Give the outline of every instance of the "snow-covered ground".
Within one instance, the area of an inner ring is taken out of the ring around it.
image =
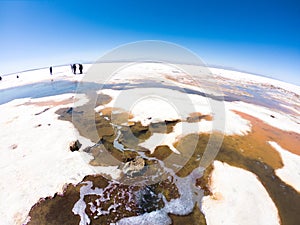
[[[264,187],[259,181],[255,175],[245,170],[235,167],[229,166],[228,164],[216,161],[214,163],[214,169],[212,174],[210,187],[213,195],[204,197],[202,201],[202,209],[208,225],[251,225],[255,224],[276,225],[280,224],[277,208],[268,194]]]
[[[264,84],[268,85],[269,86],[273,85],[273,86],[282,88],[288,91],[291,91],[299,95],[300,93],[300,87],[296,85],[288,83],[274,79],[266,77],[256,75],[249,73],[242,72],[225,69],[217,68],[210,67],[209,70],[211,71],[213,75],[222,77],[237,81],[240,81],[244,83]]]
[[[50,75],[49,68],[35,70],[17,73],[9,75],[3,76],[2,75],[2,79],[0,83],[0,90],[6,89],[8,88],[21,86],[35,83],[48,81],[55,80],[67,80],[74,81],[78,80],[79,81],[83,79],[84,75],[91,65],[89,64],[84,64],[83,67],[83,74],[79,74],[78,67],[77,70],[77,74],[75,75],[73,74],[69,65],[65,66],[53,67],[53,75]],[[16,77],[19,76],[19,78]]]
[[[17,99],[0,106],[0,134],[1,138],[0,155],[1,180],[0,187],[0,224],[21,224],[25,219],[31,207],[42,197],[52,196],[57,192],[61,192],[65,183],[78,183],[86,174],[107,173],[116,178],[120,172],[114,167],[90,167],[86,162],[91,158],[84,152],[69,152],[69,142],[79,139],[84,146],[92,143],[80,136],[74,127],[70,122],[58,120],[55,111],[62,107],[71,107],[74,94],[64,94],[45,98],[29,99]],[[114,99],[109,103],[96,108],[96,112],[106,107],[120,107],[129,112],[133,115],[132,121],[141,121],[143,125],[148,125],[152,122],[181,119],[183,121],[176,124],[172,133],[168,134],[155,134],[140,145],[153,151],[157,145],[167,144],[174,152],[179,153],[172,145],[179,137],[186,134],[204,132],[209,134],[212,130],[212,121],[203,120],[193,123],[188,123],[184,121],[191,113],[199,112],[203,115],[209,115],[214,116],[210,101],[200,95],[181,93],[175,90],[170,90],[163,92],[158,88],[140,92],[130,89],[121,91],[106,89],[100,92],[109,95]],[[266,191],[255,175],[247,171],[216,161],[214,167],[211,185],[213,196],[204,197],[202,208],[206,216],[208,225],[232,224],[279,224],[277,209]],[[224,102],[224,134],[229,135],[245,135],[252,130],[250,122],[237,115],[234,110],[246,113],[259,119],[270,125],[283,130],[300,133],[300,118],[244,102]],[[49,68],[3,76],[0,82],[0,92],[5,89],[44,81],[61,80],[79,81],[84,79],[84,75],[73,75],[69,66],[53,67],[53,75],[49,75]],[[247,83],[272,85],[300,95],[300,87],[271,79],[229,70],[210,68],[216,79],[229,79],[238,83],[247,84]],[[153,72],[163,80],[169,75],[179,78],[174,84],[180,83],[182,73],[179,69],[148,63],[131,67],[116,76],[112,82],[116,83],[122,79],[122,74],[128,74],[127,79],[147,79],[153,76]],[[274,142],[269,142],[281,155],[285,167],[276,170],[276,174],[285,182],[300,190],[299,156],[286,151]],[[181,86],[199,90],[191,82]],[[84,64],[84,74],[91,65]],[[163,98],[159,98],[157,93],[164,93]],[[85,97],[81,95],[83,104]],[[57,106],[54,102],[60,102]],[[33,104],[43,102],[43,104]],[[292,109],[298,113],[297,109]]]
[[[68,145],[73,141],[79,140],[84,146],[91,145],[90,141],[80,136],[74,127],[70,122],[58,120],[58,115],[54,112],[61,107],[69,107],[73,105],[72,94],[63,94],[65,95],[54,96],[37,99],[18,99],[2,105],[0,105],[0,124],[1,128],[0,165],[1,170],[0,177],[0,216],[1,220],[0,224],[22,224],[32,206],[42,197],[52,196],[56,193],[62,191],[65,184],[70,183],[76,184],[82,180],[84,176],[101,172],[110,174],[116,178],[119,172],[113,167],[102,168],[90,167],[87,162],[91,158],[86,153],[80,152],[71,152]],[[86,100],[83,95],[78,105],[83,104]],[[60,102],[65,101],[67,103],[55,106],[54,102]],[[40,106],[35,104],[42,103]]]
[[[133,117],[130,121],[140,121],[145,127],[151,123],[166,121],[170,121],[179,119],[184,121],[189,117],[191,113],[199,112],[202,115],[213,115],[212,108],[214,107],[210,104],[215,104],[214,100],[209,101],[204,97],[199,95],[182,93],[175,90],[169,90],[166,92],[152,92],[157,89],[146,90],[137,88],[133,90],[132,89],[119,91],[119,90],[104,89],[97,93],[107,94],[113,98],[109,103],[96,107],[94,111],[99,111],[107,107],[111,107],[120,108],[131,113]],[[232,107],[228,107],[226,106],[232,103],[226,103],[222,106],[224,111],[223,118],[224,127],[223,132],[228,135],[244,135],[251,131],[251,125],[248,121],[231,111]],[[212,132],[212,122],[203,121],[200,125],[198,132],[194,129],[190,129],[190,132],[182,134],[205,132]],[[233,123],[230,121],[236,121]]]
[[[292,153],[284,149],[275,142],[271,141],[270,140],[269,144],[280,153],[284,166],[281,168],[276,170],[275,172],[277,176],[281,178],[284,182],[292,186],[293,187],[300,193],[300,156]]]
[[[235,102],[225,102],[227,109],[239,111],[250,115],[255,117],[263,121],[269,125],[282,130],[295,132],[300,134],[300,116],[296,117],[288,114],[284,114],[278,111],[264,107],[251,104],[239,101]],[[273,117],[270,116],[272,115]]]
[[[98,93],[106,94],[112,97],[112,101],[104,105],[96,107],[95,110],[98,111],[107,107],[121,108],[128,112],[133,116],[129,121],[140,121],[145,127],[151,123],[178,120],[183,121],[175,124],[173,132],[166,134],[156,133],[139,145],[148,149],[153,153],[156,147],[160,145],[167,145],[174,152],[179,154],[178,150],[173,145],[178,139],[188,134],[197,133],[211,133],[216,130],[223,132],[226,135],[245,135],[252,130],[250,122],[244,119],[224,106],[224,115],[222,115],[221,125],[213,126],[215,125],[213,121],[202,120],[199,122],[192,123],[184,122],[191,114],[197,112],[202,114],[200,115],[213,115],[210,103],[214,101],[208,102],[206,98],[195,94],[188,94],[173,90],[168,90],[167,92],[163,92],[160,90],[147,89],[147,90],[142,89],[117,90],[105,89]]]

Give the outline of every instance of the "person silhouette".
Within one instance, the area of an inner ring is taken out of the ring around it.
[[[0,75],[0,80],[1,82],[2,78]]]
[[[72,67],[74,75],[75,73],[76,75],[76,64],[73,64]]]
[[[49,69],[50,71],[50,75],[52,75],[52,67],[51,65]]]
[[[83,65],[81,64],[79,64],[79,69],[81,75],[83,70]]]

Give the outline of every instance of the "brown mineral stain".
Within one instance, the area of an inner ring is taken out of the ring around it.
[[[196,186],[201,187],[201,188],[204,192],[204,195],[212,195],[212,193],[210,189],[211,183],[211,176],[213,169],[214,169],[213,164],[210,164],[205,170],[201,178],[196,179]]]
[[[51,100],[47,101],[31,102],[27,102],[23,105],[27,105],[42,106],[53,106],[53,107],[55,106],[64,105],[76,102],[77,100],[72,97],[64,100],[57,101]]]
[[[268,141],[273,141],[277,143],[283,148],[291,152],[300,156],[300,134],[298,133],[286,131],[276,128],[276,123],[274,120],[274,126],[271,126],[265,123],[261,120],[247,114],[241,112],[235,111],[235,113],[236,113],[245,119],[251,122],[252,126],[252,132],[249,134],[254,142],[254,140],[261,142],[262,143]]]
[[[55,194],[53,197],[49,197],[42,199],[31,208],[29,215],[31,217],[30,222],[26,225],[62,225],[62,224],[66,225],[70,225],[79,224],[80,220],[79,216],[73,214],[72,210],[76,202],[79,200],[80,196],[79,192],[82,185],[80,184],[76,186],[69,184],[64,191],[63,195],[59,195]]]
[[[299,212],[300,204],[300,194],[291,186],[282,181],[276,174],[275,170],[283,166],[281,158],[278,152],[269,145],[267,141],[275,141],[288,150],[297,153],[298,134],[290,132],[283,131],[266,124],[260,120],[244,113],[236,112],[245,119],[249,120],[252,125],[252,131],[244,136],[240,136],[236,135],[232,136],[225,136],[221,147],[215,160],[228,163],[229,165],[241,168],[256,174],[260,181],[266,189],[278,209],[279,214],[282,225],[291,225],[300,224],[300,216]],[[209,186],[210,182],[205,176],[209,177],[212,169],[208,167],[204,173],[204,176],[195,183],[204,189],[205,195],[210,195]],[[184,148],[185,147],[190,138],[186,137],[179,141]],[[193,161],[184,167],[183,170],[190,171],[195,167],[188,168],[196,162]],[[218,200],[223,200],[221,195],[211,196]],[[195,152],[201,152],[197,145]],[[205,133],[199,136],[205,137]]]
[[[193,211],[189,214],[188,215],[180,216],[172,214],[169,214],[169,215],[172,220],[172,225],[206,225],[206,220],[204,215],[200,210],[197,204],[195,204]]]
[[[180,196],[177,188],[172,179],[162,181],[156,184],[139,186],[127,185],[109,180],[100,175],[91,175],[85,177],[82,182],[76,185],[68,185],[62,195],[57,195],[45,199],[41,199],[38,203],[34,205],[30,211],[29,215],[31,219],[28,225],[41,225],[45,224],[50,225],[57,225],[66,224],[68,225],[79,224],[80,220],[79,216],[74,214],[72,210],[75,204],[79,200],[80,192],[80,188],[87,185],[87,182],[91,182],[92,186],[91,189],[100,188],[102,189],[102,194],[85,194],[84,199],[86,206],[85,212],[90,220],[90,224],[100,224],[107,225],[114,223],[123,218],[128,217],[135,216],[161,209],[165,205],[162,196],[163,194],[168,201]],[[98,211],[103,213],[98,213]]]
[[[252,125],[252,131],[244,136],[233,135],[231,136],[224,136],[223,142],[216,159],[220,161],[225,162],[232,166],[238,167],[249,171],[255,174],[268,192],[278,209],[281,222],[284,225],[291,225],[300,224],[300,216],[299,212],[300,204],[300,194],[291,186],[282,181],[276,174],[275,170],[283,166],[282,160],[279,153],[268,144],[268,141],[275,141],[283,147],[292,152],[299,154],[297,147],[299,144],[299,135],[295,133],[283,131],[268,125],[262,121],[247,114],[236,112],[245,119],[249,120]],[[176,174],[182,177],[189,175],[193,170],[199,166],[200,162],[198,159],[203,155],[206,145],[209,139],[209,134],[200,134],[198,138],[195,134],[190,134],[178,140],[174,145],[182,154],[178,156],[182,160],[186,157],[191,156],[186,164]],[[209,188],[210,181],[209,180],[212,169],[209,166],[204,173],[204,177],[197,180],[196,184],[204,189],[204,194],[211,195]],[[221,200],[222,196],[217,195],[212,197]],[[156,156],[158,159],[162,156]]]
[[[300,216],[299,212],[300,204],[300,195],[294,188],[289,185],[285,183],[275,174],[275,170],[269,165],[257,159],[247,157],[235,148],[235,146],[230,142],[224,142],[216,158],[216,160],[227,163],[232,166],[238,167],[249,171],[257,175],[258,178],[269,194],[276,206],[278,210],[279,215],[282,225],[291,225],[300,224]]]
[[[203,119],[208,121],[212,121],[213,119],[214,118],[210,115],[204,115],[199,112],[192,112],[194,113],[190,113],[186,120],[190,123],[199,122]]]
[[[173,152],[167,145],[163,145],[161,146],[157,146],[152,154],[150,154],[149,150],[147,153],[146,151],[146,156],[150,157],[154,157],[158,159],[163,161],[165,159],[170,156]]]
[[[275,174],[275,170],[283,166],[282,160],[279,153],[268,144],[268,141],[275,141],[284,148],[296,154],[300,155],[298,148],[300,141],[299,134],[280,130],[271,126],[256,118],[247,114],[235,111],[238,115],[251,122],[252,126],[251,132],[244,136],[233,135],[229,136],[225,136],[216,160],[228,163],[229,165],[239,167],[254,173],[265,187],[278,209],[282,225],[289,225],[300,224],[300,217],[298,210],[300,207],[300,195],[294,188],[286,184]],[[134,122],[121,128],[121,135],[119,140],[124,146],[138,151],[128,151],[121,152],[113,147],[113,141],[116,137],[116,133],[109,121],[98,114],[81,115],[80,107],[74,112],[79,116],[80,124],[74,124],[81,134],[89,138],[90,123],[97,126],[98,136],[94,138],[98,141],[101,140],[103,145],[108,152],[121,162],[125,162],[139,155],[137,146],[140,142],[149,138],[152,134],[150,126],[144,126],[139,122]],[[187,177],[193,170],[199,166],[210,136],[209,134],[190,134],[179,139],[173,146],[182,153],[178,155],[172,153],[168,146],[158,146],[152,155],[146,152],[146,155],[164,161],[166,167],[176,170],[176,174],[181,177]],[[195,224],[194,218],[200,218],[202,214],[194,208],[194,212],[186,217],[179,217],[171,214],[173,224],[180,224],[184,223],[189,224]],[[203,189],[205,195],[211,194],[209,189],[212,167],[209,165],[204,173],[204,176],[195,183]],[[168,184],[162,185],[168,189],[167,192],[154,186],[150,188],[166,195],[171,194],[172,198],[177,197],[175,192],[169,190],[173,188]],[[100,148],[92,150],[95,165],[103,162]],[[202,115],[196,113],[191,115],[188,120],[193,123],[203,119]],[[70,114],[65,111],[59,113],[64,120],[71,120]],[[153,125],[157,132],[161,132],[161,125]],[[152,210],[151,205],[144,205],[147,213],[147,207]],[[222,196],[215,195],[215,199],[221,199]],[[178,170],[177,165],[182,165],[182,168]],[[171,123],[171,128],[177,123]],[[137,139],[132,139],[132,133]],[[128,114],[123,116],[128,118]],[[172,129],[167,129],[170,133]],[[109,115],[109,109],[106,115]]]
[[[177,175],[181,177],[185,177],[189,175],[193,170],[199,167],[200,163],[200,161],[206,148],[207,144],[209,140],[209,134],[190,134],[186,136],[178,140],[178,141],[174,143],[174,147],[181,153],[178,155],[173,154],[172,158],[175,164],[179,165],[183,165],[183,166],[180,170],[176,172]]]
[[[110,101],[111,103],[112,98],[111,96],[104,94],[100,93],[102,94],[98,94],[96,101],[95,106],[96,107],[100,105],[104,105],[109,103]]]

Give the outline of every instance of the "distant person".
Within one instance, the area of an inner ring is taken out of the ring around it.
[[[83,65],[81,64],[79,64],[79,69],[81,75],[83,70]]]
[[[50,75],[52,75],[52,67],[51,65],[49,69],[50,71]]]
[[[19,78],[19,75],[17,75],[16,78]]]
[[[2,78],[0,75],[0,80],[1,82]]]
[[[76,75],[76,64],[73,64],[72,67],[74,75],[75,73]]]

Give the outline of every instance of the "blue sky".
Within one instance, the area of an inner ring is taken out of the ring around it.
[[[275,0],[271,1],[263,0],[218,1],[214,0],[199,1],[149,1],[140,0],[120,1],[47,1],[39,0],[5,1],[1,0],[0,5],[0,74],[46,66],[62,64],[83,60],[97,60],[103,53],[122,44],[142,40],[161,40],[173,42],[188,48],[198,54],[205,63],[230,67],[261,74],[300,85],[300,2],[296,0]]]

